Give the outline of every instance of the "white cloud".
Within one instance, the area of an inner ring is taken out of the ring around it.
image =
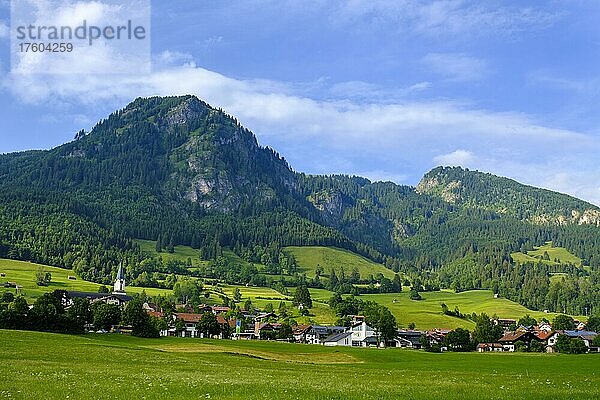
[[[407,87],[397,88],[391,88],[363,81],[347,81],[334,84],[328,89],[329,93],[335,98],[354,99],[368,99],[369,101],[384,100],[389,103],[391,101],[398,100],[411,94],[417,93],[431,88],[432,84],[429,82],[419,82]]]
[[[490,68],[487,61],[469,56],[461,53],[428,53],[422,60],[424,64],[436,74],[443,76],[452,81],[462,82],[471,81],[477,81],[486,77],[490,72]]]
[[[49,73],[58,74],[111,73],[137,73],[150,70],[150,41],[147,35],[145,40],[131,40],[114,27],[127,25],[132,20],[132,30],[136,27],[149,28],[150,14],[149,0],[127,3],[111,0],[83,2],[74,0],[24,0],[13,3],[12,22],[16,26],[55,27],[60,34],[71,31],[74,35],[71,39],[68,33],[60,41],[72,45],[72,51],[64,52],[39,52],[35,51],[13,52],[12,72],[23,74],[44,74]],[[98,36],[108,26],[113,27],[113,40],[91,40],[91,27],[95,28]],[[39,37],[40,33],[50,35],[51,29],[43,31],[33,29],[33,36],[19,42],[43,42],[44,38]],[[77,39],[81,32],[85,32],[85,39]],[[69,31],[62,31],[62,27],[69,27]],[[117,35],[122,35],[123,39],[117,39]]]
[[[0,39],[4,39],[8,37],[9,33],[9,28],[5,21],[1,20],[0,21]]]
[[[457,166],[468,167],[469,165],[475,158],[472,152],[465,150],[459,149],[447,154],[436,156],[433,161],[437,164],[445,166]]]
[[[562,13],[552,12],[542,8],[508,6],[494,2],[486,2],[463,0],[438,0],[432,1],[410,0],[354,0],[338,2],[333,8],[329,18],[335,23],[345,25],[369,24],[373,26],[383,26],[387,29],[391,26],[402,31],[421,35],[447,38],[461,36],[470,39],[474,39],[468,35],[476,31],[480,36],[489,34],[515,36],[520,32],[544,29],[552,24],[561,17]]]
[[[26,102],[43,103],[51,99],[54,103],[77,104],[75,112],[82,113],[81,109],[93,110],[100,106],[117,108],[139,96],[194,94],[233,115],[256,133],[261,142],[278,149],[295,167],[308,172],[361,174],[373,179],[409,183],[416,179],[403,174],[407,167],[424,171],[432,166],[431,159],[437,164],[459,164],[515,178],[530,184],[543,184],[552,189],[558,189],[600,203],[596,182],[600,181],[600,173],[593,163],[584,166],[581,160],[596,160],[600,142],[596,137],[569,130],[544,125],[531,116],[518,113],[503,113],[475,108],[471,105],[445,101],[416,102],[405,99],[394,99],[390,103],[347,100],[316,100],[293,92],[298,85],[266,80],[239,80],[199,67],[187,56],[176,53],[162,53],[156,57],[163,61],[152,74],[134,76],[128,75],[101,76],[97,75],[9,75],[4,85],[17,97]],[[585,179],[558,182],[551,179],[556,173],[586,171]],[[378,90],[367,82],[347,84],[345,89]]]

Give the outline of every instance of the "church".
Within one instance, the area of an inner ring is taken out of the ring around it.
[[[77,298],[86,298],[92,303],[102,302],[109,304],[113,304],[121,306],[129,302],[132,298],[126,294],[125,287],[125,271],[123,265],[119,263],[119,267],[114,284],[112,293],[82,292],[67,292],[71,300]]]

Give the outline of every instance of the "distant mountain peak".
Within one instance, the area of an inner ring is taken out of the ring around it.
[[[560,193],[523,184],[509,178],[501,177],[488,173],[455,167],[436,167],[425,175],[416,187],[417,193],[438,197],[449,203],[462,206],[485,209],[502,214],[506,214],[538,224],[587,224],[600,225],[600,208],[582,200]]]

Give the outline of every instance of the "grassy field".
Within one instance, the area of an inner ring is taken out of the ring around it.
[[[329,276],[331,269],[335,269],[337,273],[342,266],[347,276],[351,273],[353,268],[357,267],[362,279],[366,279],[370,274],[375,275],[380,273],[389,278],[393,278],[394,272],[381,265],[349,251],[335,248],[312,246],[304,247],[286,247],[285,250],[291,252],[295,257],[300,271],[305,273],[309,277],[313,278],[318,264],[324,269],[324,274]]]
[[[470,314],[474,312],[479,314],[484,312],[491,316],[496,315],[501,318],[517,319],[528,314],[538,319],[545,318],[552,320],[557,314],[533,311],[507,299],[495,299],[491,291],[477,290],[458,293],[446,291],[421,293],[423,300],[418,301],[410,300],[406,291],[400,294],[385,294],[365,295],[361,298],[373,300],[389,308],[395,316],[399,325],[405,327],[413,321],[418,329],[443,328],[452,328],[461,327],[473,330],[474,326],[473,321],[442,315],[440,303],[445,303],[452,310],[457,306],[463,314]]]
[[[165,260],[174,260],[184,262],[188,261],[188,258],[192,260],[192,266],[197,267],[201,265],[207,265],[208,261],[201,260],[199,251],[187,246],[174,246],[174,253],[169,253],[165,251],[158,253],[156,250],[156,242],[147,240],[134,240],[139,245],[141,250],[146,253],[152,256],[160,255]]]
[[[558,259],[562,263],[570,263],[578,266],[582,263],[582,259],[572,254],[566,249],[562,247],[553,247],[552,242],[548,242],[544,245],[539,247],[534,247],[534,250],[530,251],[525,254],[521,252],[513,253],[511,255],[514,261],[519,263],[534,262],[532,263],[542,262],[549,265],[555,265],[560,264],[553,260]],[[544,251],[548,253],[550,261],[539,259],[544,255]]]
[[[200,259],[200,251],[188,246],[174,246],[174,253],[169,253],[165,251],[158,253],[156,250],[156,242],[147,240],[136,240],[134,241],[140,245],[140,249],[151,256],[159,256],[163,258],[163,260],[174,260],[183,262],[187,262],[188,258],[192,260],[192,268],[207,267],[210,261]],[[229,261],[238,265],[247,265],[249,263],[238,256],[230,249],[225,248],[223,251],[223,256],[229,260]],[[255,265],[259,271],[263,270],[265,266],[261,264],[257,263]]]
[[[221,341],[170,338],[144,339],[115,335],[67,336],[34,332],[0,331],[0,342],[11,345],[0,346],[0,398],[21,399],[242,399],[395,399],[507,399],[600,399],[599,371],[600,359],[598,355],[497,354],[459,353],[432,354],[413,350],[333,348],[265,342]]]
[[[310,316],[301,316],[298,309],[293,306],[292,301],[293,294],[294,289],[290,288],[290,296],[286,296],[270,288],[256,287],[249,287],[228,285],[219,286],[232,299],[235,288],[239,288],[242,295],[242,303],[247,299],[251,300],[254,306],[264,309],[270,303],[274,308],[276,312],[281,302],[285,304],[290,314],[299,324],[307,323],[328,324],[334,324],[337,318],[332,310],[325,302],[331,297],[332,293],[326,290],[318,289],[310,289],[313,302],[313,307],[310,311]]]
[[[0,259],[0,272],[6,275],[0,278],[0,282],[14,282],[23,287],[23,294],[30,300],[34,299],[40,296],[44,293],[58,289],[70,291],[86,291],[97,292],[100,284],[89,282],[77,277],[73,270],[62,269],[56,267],[44,266],[46,272],[50,272],[52,277],[51,283],[47,286],[37,286],[36,281],[36,271],[40,265],[28,262]],[[145,290],[148,295],[170,294],[172,291],[163,289],[147,288],[143,288],[128,286],[126,289],[128,293],[140,293]],[[69,280],[68,276],[75,276],[77,280]]]

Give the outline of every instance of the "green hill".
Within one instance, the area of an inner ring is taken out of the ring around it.
[[[134,241],[140,246],[141,251],[151,256],[159,256],[166,260],[172,260],[184,262],[191,258],[193,268],[201,265],[205,266],[209,262],[201,260],[199,250],[196,250],[191,247],[182,245],[174,246],[174,252],[170,253],[166,251],[158,252],[156,250],[156,241],[144,240],[138,240],[140,239]]]
[[[578,266],[582,265],[582,259],[572,254],[566,249],[562,247],[554,247],[552,242],[548,242],[542,246],[536,247],[532,250],[525,253],[519,252],[512,253],[511,256],[515,262],[522,263],[531,262],[535,263],[540,262],[550,265],[571,264]],[[549,261],[543,258],[545,253],[549,255]]]
[[[470,320],[448,316],[441,313],[441,303],[445,303],[451,311],[457,306],[462,314],[485,313],[491,317],[495,315],[500,318],[513,319],[518,319],[528,314],[539,320],[543,318],[552,320],[557,314],[532,311],[519,304],[504,298],[494,298],[492,291],[480,290],[474,290],[457,293],[446,291],[421,293],[423,300],[418,301],[410,300],[407,292],[399,294],[384,294],[364,295],[363,298],[375,301],[389,308],[397,319],[399,325],[405,327],[410,323],[415,323],[418,329],[445,328],[451,329],[461,327],[472,330],[475,324]]]
[[[314,277],[318,266],[322,267],[324,272],[324,276],[329,276],[331,270],[339,271],[343,268],[347,277],[351,272],[353,268],[357,268],[362,279],[366,279],[370,275],[374,276],[380,273],[389,278],[393,278],[394,272],[390,270],[381,264],[372,261],[366,258],[346,250],[335,248],[315,246],[309,246],[303,247],[291,246],[284,249],[295,256],[300,271],[304,273],[309,277]]]
[[[0,259],[0,272],[6,275],[0,278],[0,282],[13,282],[23,287],[22,294],[31,301],[44,293],[59,289],[69,291],[82,291],[97,292],[101,285],[81,279],[73,270],[64,269],[27,262],[3,259]],[[144,291],[149,295],[169,294],[173,291],[163,289],[134,287],[132,286],[126,286],[127,293],[140,293]],[[43,267],[46,272],[50,272],[52,278],[49,286],[38,286],[36,283],[36,272],[39,267]],[[69,276],[77,278],[75,280],[69,279]],[[109,290],[113,288],[109,286]]]

